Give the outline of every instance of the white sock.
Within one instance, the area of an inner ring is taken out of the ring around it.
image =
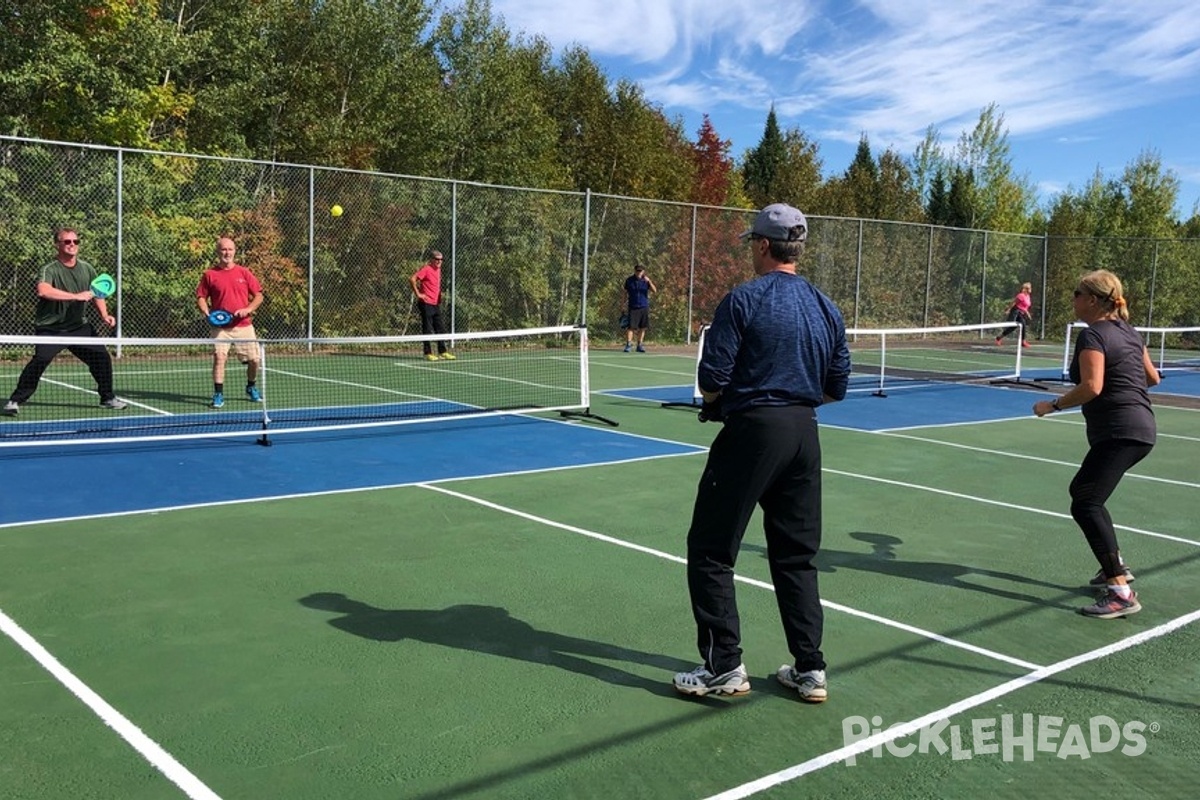
[[[1129,599],[1132,593],[1130,587],[1126,584],[1109,584],[1107,588],[1111,592],[1116,594],[1123,599]]]

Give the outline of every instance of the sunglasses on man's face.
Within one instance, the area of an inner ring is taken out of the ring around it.
[[[76,238],[70,239],[63,239],[59,240],[59,244],[65,245],[76,244],[80,243],[80,239]]]

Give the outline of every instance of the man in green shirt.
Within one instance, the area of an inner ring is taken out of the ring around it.
[[[89,285],[97,274],[90,264],[78,258],[79,235],[73,228],[61,228],[54,233],[58,256],[40,269],[36,289],[38,297],[35,314],[35,335],[51,337],[90,337],[96,335],[92,325],[85,321],[85,308],[89,300],[93,301],[101,319],[111,328],[115,325],[115,319],[108,311],[105,300],[95,296]],[[42,374],[61,350],[67,349],[87,366],[96,383],[101,406],[115,410],[126,409],[127,403],[115,396],[113,385],[113,365],[108,351],[102,344],[88,345],[48,343],[36,345],[34,356],[19,375],[17,386],[3,410],[4,415],[14,416],[37,390]]]

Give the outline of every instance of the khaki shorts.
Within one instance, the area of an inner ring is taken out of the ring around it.
[[[218,354],[227,355],[231,346],[242,363],[259,362],[259,346],[256,340],[255,326],[251,325],[214,329],[214,338],[218,340],[215,349]]]

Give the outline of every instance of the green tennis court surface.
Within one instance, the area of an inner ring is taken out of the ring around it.
[[[751,523],[738,566],[744,645],[754,691],[746,698],[691,700],[676,695],[668,680],[697,662],[683,570],[684,538],[704,454],[303,497],[0,528],[0,798],[577,798],[1096,796],[1179,797],[1190,793],[1200,725],[1196,502],[1197,411],[1159,406],[1160,443],[1109,503],[1145,609],[1129,619],[1099,622],[1077,616],[1096,566],[1067,512],[1067,485],[1086,446],[1078,414],[922,425],[891,432],[829,426],[825,431],[825,543],[820,559],[831,699],[809,707],[774,682],[773,671],[786,660],[758,518]],[[621,422],[621,432],[704,446],[716,432],[689,412],[599,390],[690,384],[695,354],[627,354],[592,349],[593,410]],[[839,415],[938,396],[897,392],[887,398],[853,397],[838,407]],[[923,731],[878,747],[851,739],[909,721]],[[29,457],[0,456],[0,470],[9,475]],[[115,469],[89,478],[123,491]],[[405,449],[409,430],[379,434]],[[54,487],[46,486],[45,519],[54,518]],[[224,480],[218,470],[190,477],[199,484]]]

